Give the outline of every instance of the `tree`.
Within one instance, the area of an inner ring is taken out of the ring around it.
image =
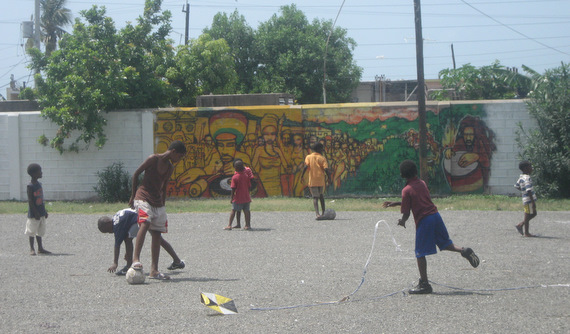
[[[214,94],[228,94],[235,93],[237,89],[238,76],[234,68],[234,60],[227,42],[223,39],[214,40],[209,34],[203,34],[196,40],[190,41],[188,45],[180,46],[177,51],[174,61],[174,66],[169,69],[166,76],[171,84],[178,88],[178,98],[175,104],[179,106],[195,106],[197,95]]]
[[[267,22],[261,23],[255,35],[255,57],[259,65],[256,73],[254,90],[261,93],[282,92],[294,94],[299,103],[322,103],[322,93],[323,67],[325,45],[332,25],[332,21],[321,21],[315,20],[310,24],[305,15],[294,5],[280,7],[281,16],[275,14]],[[357,86],[361,76],[362,69],[355,64],[352,57],[352,52],[356,44],[354,40],[348,37],[345,29],[335,28],[330,39],[327,58],[327,89],[330,102],[347,102],[353,89]]]
[[[96,147],[101,148],[106,142],[104,127],[106,123],[103,112],[120,109],[165,106],[173,99],[175,92],[164,77],[173,57],[173,50],[166,37],[170,31],[170,11],[160,12],[161,0],[146,0],[144,15],[139,17],[137,26],[129,24],[118,33],[112,20],[105,16],[105,9],[94,6],[89,10],[80,12],[86,23],[76,19],[73,33],[65,35],[60,43],[60,49],[55,51],[50,55],[42,55],[36,48],[29,51],[32,56],[32,67],[43,71],[45,78],[36,74],[38,100],[42,109],[42,116],[57,124],[60,128],[50,141],[44,135],[39,142],[50,145],[59,151],[78,151],[81,141],[88,146],[94,139]],[[74,142],[65,148],[63,143],[72,136],[78,135]]]
[[[64,7],[67,1],[68,0],[40,0],[41,15],[40,19],[43,38],[45,46],[45,52],[48,56],[57,48],[57,41],[67,32],[62,28],[65,26],[72,23],[71,14],[70,10]]]
[[[496,61],[490,65],[484,66],[477,68],[468,63],[457,69],[445,69],[439,72],[439,77],[444,90],[434,93],[431,97],[437,100],[444,100],[449,99],[449,90],[452,90],[456,95],[456,99],[478,100],[483,99],[501,99],[524,98],[528,93],[530,89],[530,78],[501,65],[499,61]]]
[[[570,65],[562,63],[560,67],[546,71],[543,76],[527,68],[524,69],[532,74],[532,90],[529,94],[528,106],[530,115],[537,121],[537,128],[528,130],[521,127],[518,137],[519,146],[522,150],[520,158],[528,160],[533,164],[533,180],[536,185],[537,192],[545,196],[570,198],[570,94]]]
[[[254,84],[253,82],[258,63],[254,57],[255,53],[255,32],[247,23],[244,16],[239,14],[237,10],[229,16],[224,13],[220,13],[216,14],[213,20],[212,26],[203,30],[204,34],[208,34],[214,39],[224,39],[228,44],[235,63],[235,69],[239,79],[237,91],[234,93],[248,93],[253,91]]]

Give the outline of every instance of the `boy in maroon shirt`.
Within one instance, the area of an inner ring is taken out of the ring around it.
[[[405,160],[400,165],[400,169],[401,177],[407,180],[406,185],[402,191],[402,202],[392,202],[388,201],[383,204],[383,208],[401,205],[402,218],[398,220],[398,225],[406,228],[405,224],[410,215],[410,210],[413,214],[416,226],[416,234],[415,251],[420,277],[419,284],[408,292],[411,294],[428,294],[432,292],[432,288],[428,281],[427,272],[427,264],[426,255],[437,254],[436,244],[440,250],[447,250],[456,252],[460,252],[462,256],[468,260],[473,267],[477,267],[480,261],[471,248],[465,248],[456,246],[449,237],[446,227],[436,207],[431,200],[430,194],[425,182],[417,177],[417,166],[412,160]]]
[[[243,161],[237,158],[234,162],[235,173],[232,178],[231,183],[231,199],[232,209],[228,226],[224,228],[231,231],[232,227],[232,222],[236,213],[243,210],[245,218],[245,230],[251,230],[250,221],[250,207],[251,199],[249,191],[253,175],[250,169],[245,167]],[[239,225],[235,227],[238,228]]]

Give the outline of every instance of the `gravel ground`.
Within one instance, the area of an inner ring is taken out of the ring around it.
[[[441,211],[451,237],[458,246],[471,246],[483,261],[476,270],[457,253],[441,252],[428,258],[428,272],[435,292],[431,295],[413,296],[403,293],[417,281],[418,274],[413,251],[414,229],[410,220],[407,229],[395,226],[399,215],[396,211],[368,212],[338,212],[335,221],[315,221],[311,212],[252,212],[252,231],[223,230],[229,217],[229,213],[169,214],[169,233],[164,235],[187,264],[185,269],[171,272],[172,281],[147,280],[144,285],[128,285],[124,278],[105,272],[112,263],[113,235],[100,233],[96,226],[98,215],[50,215],[44,245],[53,255],[29,256],[27,238],[24,234],[25,215],[0,215],[1,246],[0,250],[1,332],[6,333],[205,333],[568,333],[570,329],[570,212],[541,212],[531,223],[531,231],[539,236],[534,238],[522,238],[513,226],[522,218],[522,212]],[[239,313],[235,315],[222,315],[200,304],[200,292],[210,292],[233,298]],[[149,237],[141,255],[146,270],[150,267]],[[172,259],[163,250],[158,267],[165,272]],[[376,222],[382,219],[390,224],[379,223],[375,247],[371,253]],[[366,261],[369,260],[364,283],[360,286]],[[329,304],[351,294],[349,301]],[[400,245],[399,251],[392,240]]]

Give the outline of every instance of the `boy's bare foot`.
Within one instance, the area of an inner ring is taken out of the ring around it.
[[[535,237],[535,235],[529,233],[525,233],[524,236],[527,237]]]
[[[41,254],[52,254],[51,252],[44,249],[40,249],[39,251],[38,249],[38,253]]]
[[[245,225],[244,230],[251,230],[251,227],[250,226],[246,226]]]
[[[232,228],[236,229],[240,229],[242,227],[239,225],[237,225]]]
[[[228,226],[224,227],[224,230],[232,230],[232,227],[231,226]]]
[[[30,250],[30,255],[35,256],[36,254],[35,250]]]
[[[522,235],[524,235],[522,226],[516,225],[515,226],[518,232]]]

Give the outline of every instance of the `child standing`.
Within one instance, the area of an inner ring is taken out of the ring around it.
[[[316,219],[319,220],[323,218],[321,214],[319,214],[319,208],[318,204],[320,200],[323,215],[324,215],[325,209],[324,192],[327,178],[330,184],[331,182],[331,177],[327,160],[323,155],[324,147],[322,143],[318,142],[311,146],[312,153],[305,158],[305,165],[301,177],[301,182],[303,182],[305,173],[308,168],[309,171],[308,186],[313,198],[313,203],[316,215]]]
[[[43,191],[42,184],[37,180],[43,177],[42,170],[40,164],[32,163],[27,167],[27,172],[31,177],[31,181],[27,186],[27,193],[29,208],[28,210],[25,234],[29,236],[30,255],[37,255],[34,246],[34,236],[37,241],[39,254],[50,254],[52,253],[43,248],[42,239],[46,230],[46,220],[48,216],[43,199]]]
[[[432,288],[428,280],[426,255],[437,254],[436,244],[440,250],[446,250],[458,252],[474,267],[479,266],[479,258],[475,254],[471,248],[464,248],[456,246],[449,237],[446,227],[436,207],[431,200],[429,191],[425,182],[417,177],[417,166],[412,160],[405,160],[400,165],[400,169],[401,177],[407,180],[406,185],[402,191],[402,202],[384,202],[383,207],[389,207],[401,205],[402,218],[398,220],[398,225],[404,227],[412,210],[416,226],[416,232],[415,251],[420,277],[419,284],[408,292],[411,294],[428,294],[432,292]]]
[[[532,164],[527,160],[519,162],[519,168],[522,172],[514,187],[520,191],[522,196],[524,215],[524,220],[515,226],[518,232],[526,237],[533,237],[533,235],[529,233],[529,221],[537,216],[536,203],[537,198],[533,188],[533,184],[530,175],[533,171]],[[524,227],[524,234],[523,231],[523,225]]]
[[[117,212],[112,218],[105,216],[98,219],[98,229],[103,233],[114,233],[115,240],[113,264],[106,271],[120,275],[125,275],[132,264],[133,252],[133,244],[132,239],[136,237],[139,230],[138,221],[138,216],[137,211],[127,208]],[[173,263],[168,270],[183,269],[186,263],[178,258],[172,247],[166,240],[162,239],[161,245],[173,258]],[[117,271],[121,243],[125,243],[125,259],[127,263],[121,270]]]
[[[241,210],[235,211],[236,225],[231,228],[237,229],[241,228]],[[250,180],[254,178],[254,176],[252,170],[244,164],[244,168],[245,168],[244,172],[249,176]],[[234,161],[234,170],[235,168],[235,164],[238,160],[243,162],[243,160],[237,157]],[[231,227],[232,220],[231,222],[230,220],[229,227]],[[236,170],[234,174],[238,173]],[[251,188],[251,182],[250,184],[250,190]]]
[[[134,173],[132,179],[132,194],[129,202],[129,206],[137,211],[138,215],[138,223],[140,228],[137,234],[132,267],[143,269],[140,260],[140,256],[147,231],[150,232],[152,238],[151,243],[151,268],[149,274],[150,279],[170,280],[170,277],[159,272],[158,267],[159,256],[161,244],[163,239],[161,234],[167,232],[167,216],[165,208],[166,191],[168,182],[174,169],[174,164],[179,162],[183,158],[186,153],[186,146],[180,141],[176,140],[171,143],[167,151],[161,154],[154,154],[147,158],[138,168]],[[140,187],[138,187],[138,178],[144,171],[144,176]],[[182,263],[173,263],[170,267],[183,268]]]
[[[233,204],[228,226],[224,228],[231,231],[232,227],[232,222],[236,213],[243,210],[245,219],[245,230],[251,230],[250,221],[250,207],[251,199],[249,191],[250,190],[251,180],[253,176],[250,169],[245,167],[242,160],[235,160],[234,165],[235,173],[232,178],[231,183],[231,196],[230,203]],[[236,229],[240,227],[238,222]]]

